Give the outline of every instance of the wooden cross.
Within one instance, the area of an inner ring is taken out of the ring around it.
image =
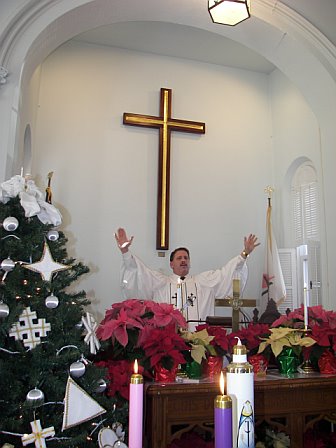
[[[252,299],[242,299],[240,296],[240,283],[239,279],[233,279],[233,297],[229,297],[222,299],[215,299],[215,306],[224,307],[232,307],[232,331],[234,332],[239,331],[239,324],[240,318],[239,320],[240,307],[256,307],[256,300]]]
[[[141,126],[159,129],[159,151],[158,174],[158,191],[157,214],[157,227],[156,248],[159,250],[169,250],[169,222],[170,178],[170,159],[171,131],[205,134],[205,123],[184,120],[171,118],[172,89],[161,88],[160,103],[160,116],[143,115],[130,113],[123,113],[123,124],[135,126]]]

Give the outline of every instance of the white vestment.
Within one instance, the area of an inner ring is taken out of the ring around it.
[[[223,298],[227,296],[232,296],[232,284],[233,279],[240,279],[240,288],[243,292],[247,279],[248,271],[245,259],[239,255],[232,259],[223,267],[219,269],[211,271],[207,271],[196,275],[187,275],[180,285],[181,289],[182,309],[184,315],[189,324],[189,329],[194,329],[195,325],[199,322],[205,321],[207,316],[213,316],[215,313],[215,298]],[[173,304],[176,308],[178,301],[178,289],[179,277],[174,274],[169,276],[149,268],[137,257],[129,252],[123,254],[123,261],[121,271],[121,285],[122,293],[125,299],[136,298],[147,300],[153,300]]]

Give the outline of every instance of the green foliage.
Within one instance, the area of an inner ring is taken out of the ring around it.
[[[71,291],[70,285],[90,270],[85,265],[68,257],[66,247],[67,239],[60,230],[57,241],[48,241],[47,234],[53,226],[44,224],[36,217],[26,218],[18,197],[10,200],[5,204],[0,203],[0,223],[9,216],[17,217],[19,227],[13,232],[8,232],[0,225],[0,263],[8,257],[15,262],[15,268],[7,273],[0,269],[0,300],[9,306],[9,315],[0,318],[0,446],[6,442],[21,447],[20,435],[31,433],[30,421],[39,419],[43,428],[53,426],[56,432],[54,440],[47,440],[47,447],[96,447],[98,430],[90,437],[95,425],[105,418],[105,425],[118,421],[126,426],[127,409],[115,408],[115,400],[96,392],[98,381],[105,377],[105,370],[92,363],[88,345],[84,342],[83,327],[79,324],[89,302],[84,291]],[[108,411],[102,416],[61,432],[64,407],[63,403],[70,365],[83,356],[88,362],[85,373],[81,378],[74,379],[76,383]],[[42,343],[29,351],[22,341],[17,341],[8,334],[26,306],[36,313],[38,319],[43,318],[52,326],[46,337],[41,338]],[[41,259],[45,242],[48,244],[52,257],[56,262],[71,266],[70,269],[54,273],[50,282],[43,280],[40,274],[24,268],[25,263],[31,264]],[[36,407],[27,402],[26,395],[34,388],[40,389],[45,395],[44,404]],[[59,298],[59,307],[52,309],[46,308],[45,299],[52,293]]]

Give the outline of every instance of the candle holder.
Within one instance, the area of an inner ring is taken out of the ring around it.
[[[131,379],[130,383],[133,384],[142,384],[144,383],[143,376],[141,374],[135,373],[131,375]]]
[[[306,359],[299,367],[300,371],[305,374],[310,374],[314,373],[314,369],[312,366],[310,359]],[[311,328],[310,330],[306,324],[304,328],[304,329],[300,330],[303,332],[304,337],[307,337],[311,331]]]
[[[310,360],[308,359],[307,359],[300,365],[300,369],[303,373],[308,374],[314,373],[314,368],[313,368]]]
[[[232,408],[232,400],[230,396],[226,395],[217,395],[215,399],[215,408],[224,409],[228,409]]]

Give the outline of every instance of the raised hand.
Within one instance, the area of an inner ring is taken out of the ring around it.
[[[126,229],[120,228],[114,233],[116,241],[119,248],[122,253],[126,253],[128,251],[128,247],[132,244],[133,239],[133,235],[131,238],[128,238],[125,230]]]
[[[244,237],[244,250],[245,254],[249,255],[256,247],[260,245],[261,244],[257,242],[258,238],[254,234],[250,234],[248,237]]]

